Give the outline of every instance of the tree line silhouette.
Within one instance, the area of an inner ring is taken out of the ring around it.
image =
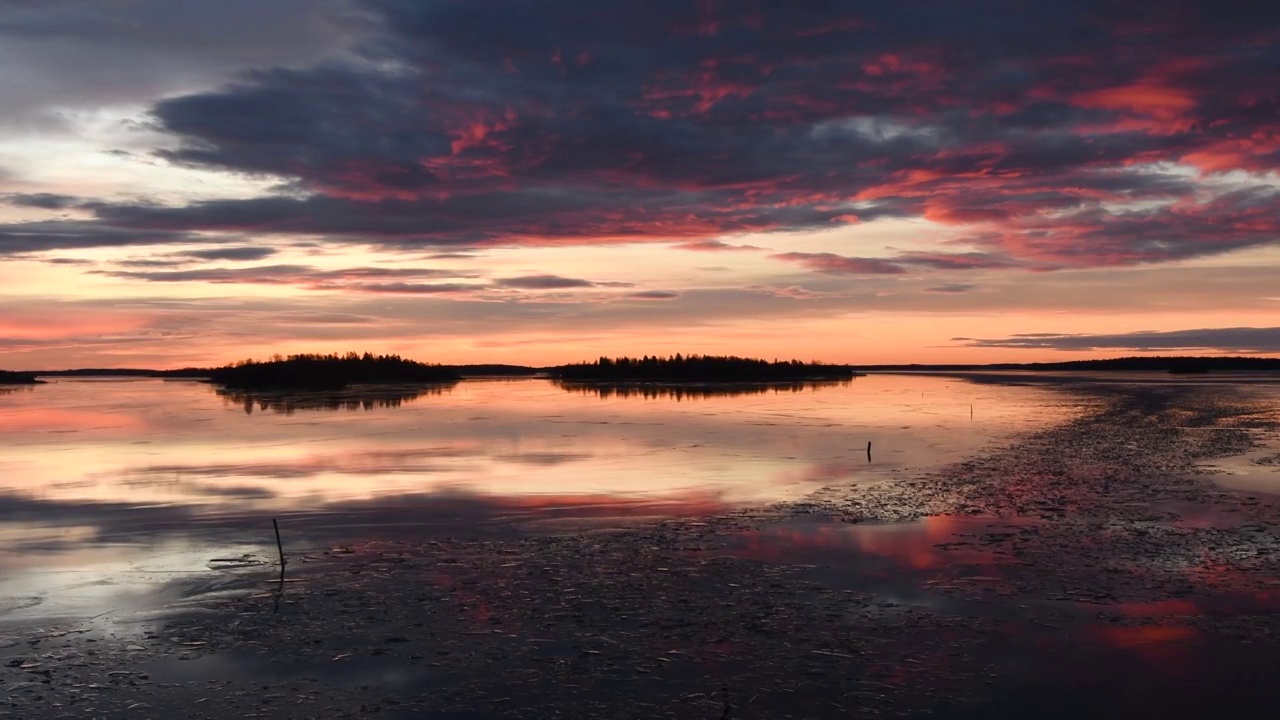
[[[783,382],[850,379],[857,374],[851,366],[797,361],[771,361],[731,356],[685,355],[678,354],[667,357],[654,356],[609,358],[601,357],[595,362],[572,364],[552,368],[549,373],[554,378],[567,381],[618,382],[650,381],[667,382],[723,382],[727,383],[762,382]]]
[[[0,385],[32,385],[44,382],[38,377],[147,377],[177,379],[206,379],[226,387],[249,389],[340,389],[350,384],[447,383],[470,377],[547,375],[558,380],[600,382],[778,382],[853,378],[857,373],[852,366],[794,361],[769,361],[731,356],[680,355],[610,358],[546,368],[499,364],[455,365],[426,364],[391,355],[349,354],[302,354],[273,357],[266,361],[249,360],[219,368],[188,368],[165,370],[115,368],[20,372],[0,370]],[[1041,363],[860,365],[859,371],[969,371],[973,370],[1166,372],[1179,373],[1232,372],[1280,372],[1280,358],[1237,356],[1143,356]]]
[[[40,382],[34,373],[4,371],[0,371],[0,384],[15,385],[26,385],[39,384]]]
[[[619,399],[642,398],[648,400],[670,398],[677,401],[755,395],[798,393],[839,386],[848,386],[852,380],[829,380],[790,381],[741,384],[655,384],[642,382],[620,383],[580,382],[554,380],[555,385],[565,391],[597,396],[602,399]]]
[[[353,384],[446,383],[458,382],[462,376],[454,369],[446,366],[426,364],[402,358],[398,355],[351,354],[302,354],[286,356],[277,355],[266,361],[247,360],[228,366],[208,371],[208,377],[211,382],[226,388],[247,390],[264,389],[295,389],[338,390]]]

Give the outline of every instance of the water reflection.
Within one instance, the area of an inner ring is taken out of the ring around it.
[[[702,517],[745,503],[794,498],[824,484],[882,480],[908,468],[929,468],[961,457],[1011,431],[1032,429],[1073,409],[1058,396],[1039,389],[970,385],[945,379],[878,377],[799,390],[707,394],[566,392],[543,380],[461,383],[452,389],[346,406],[346,394],[231,398],[200,385],[140,381],[59,384],[5,397],[0,419],[0,618],[145,609],[136,585],[198,572],[214,557],[234,557],[271,548],[271,518],[279,516],[290,553],[318,544],[403,538],[507,536],[558,521],[609,523],[673,516]],[[1082,620],[1063,630],[1038,621],[1045,607],[994,602],[1025,570],[1013,544],[1002,542],[1023,520],[944,516],[895,525],[792,522],[716,539],[725,554],[770,563],[807,564],[822,586],[874,591],[891,614],[903,603],[950,610],[965,602],[958,625],[983,612],[1008,624],[1009,636],[985,638],[988,655],[977,659],[1026,672],[992,681],[991,706],[951,717],[1113,717],[1120,701],[1129,717],[1145,717],[1168,692],[1170,673],[1189,679],[1177,688],[1212,687],[1214,709],[1239,692],[1264,694],[1269,657],[1246,656],[1247,647],[1210,647],[1194,625],[1168,616],[1275,612],[1270,590],[1211,603],[1200,598],[1077,608]],[[505,580],[505,562],[483,578],[439,576],[477,631],[509,630],[492,616],[484,593]],[[1225,572],[1209,557],[1187,577]],[[289,409],[363,410],[358,414],[316,412],[293,418]],[[869,466],[861,454],[868,438],[881,450]],[[174,602],[191,594],[187,581],[171,584]],[[717,601],[733,597],[723,585],[711,587]],[[951,647],[941,636],[930,662]],[[243,401],[268,412],[241,413]],[[911,623],[911,611],[890,620]],[[412,405],[423,394],[440,399]],[[1082,678],[1095,685],[1081,693]]]
[[[353,386],[339,391],[251,391],[221,388],[215,390],[216,394],[231,404],[241,406],[246,414],[251,414],[256,410],[291,415],[298,411],[369,411],[380,408],[397,408],[425,396],[440,396],[451,390],[453,385],[418,386]]]
[[[1242,455],[1217,459],[1207,465],[1215,482],[1225,487],[1254,494],[1280,495],[1280,432],[1255,432],[1253,438],[1257,446]],[[1280,406],[1280,387],[1254,387],[1250,392],[1257,400],[1264,416]]]
[[[553,381],[556,386],[569,392],[598,396],[603,399],[619,399],[642,398],[647,400],[670,398],[677,401],[723,397],[793,393],[799,393],[827,388],[848,387],[852,380],[831,380],[764,383],[705,384],[609,383],[557,381]]]
[[[1010,431],[1022,431],[1071,411],[1053,393],[1037,389],[980,387],[955,380],[880,376],[794,391],[705,395],[612,396],[616,402],[600,403],[596,393],[565,392],[547,380],[466,381],[451,387],[385,388],[375,392],[247,394],[209,391],[207,384],[133,380],[113,382],[68,380],[7,397],[0,410],[5,442],[0,452],[0,493],[14,500],[83,508],[77,519],[87,519],[99,507],[183,509],[197,515],[325,512],[335,504],[445,493],[504,498],[554,497],[667,499],[692,493],[712,493],[728,506],[797,498],[826,483],[881,480],[904,468],[926,468],[961,457]],[[874,463],[865,462],[867,440],[878,448]],[[362,411],[356,416],[336,412],[288,413],[313,409]],[[56,512],[48,524],[63,526]],[[411,402],[429,394],[430,403]]]
[[[29,392],[35,387],[31,385],[12,385],[0,384],[0,396],[22,392]]]
[[[883,480],[900,471],[953,461],[1010,432],[1025,430],[1071,411],[1053,391],[978,386],[951,379],[881,377],[799,388],[753,388],[746,393],[633,395],[568,392],[544,379],[462,382],[452,387],[382,389],[381,393],[257,394],[212,392],[207,384],[139,379],[109,381],[70,379],[5,396],[0,405],[0,542],[0,576],[45,572],[68,564],[101,562],[102,550],[128,544],[144,554],[162,545],[211,550],[228,538],[269,537],[271,517],[279,517],[296,543],[363,535],[450,536],[521,532],[545,522],[636,522],[646,518],[703,515],[739,506],[801,497],[824,484]],[[879,449],[874,463],[864,457],[868,439]],[[300,412],[315,409],[361,412]]]
[[[253,512],[254,502],[237,503],[241,511],[231,511],[219,500],[260,500],[273,496],[253,487],[237,487],[185,505],[136,505],[126,502],[68,502],[0,494],[0,513],[6,520],[0,527],[0,542],[8,552],[23,554],[22,564],[42,565],[39,555],[73,553],[97,546],[163,543],[166,538],[187,536],[212,545],[233,538],[272,535],[270,516],[278,516],[287,536],[316,544],[347,543],[366,535],[384,540],[435,537],[516,536],[536,525],[552,525],[568,519],[585,526],[602,520],[612,523],[650,518],[701,517],[725,511],[730,507],[719,493],[694,491],[657,497],[623,497],[605,494],[559,494],[516,496],[490,496],[450,490],[400,495],[393,498],[346,499],[320,503],[305,512]],[[3,560],[9,569],[18,558]]]
[[[938,592],[952,590],[996,589],[1003,586],[1005,568],[1016,560],[1004,549],[986,539],[1010,531],[1031,521],[967,516],[930,516],[914,522],[851,524],[821,520],[796,520],[730,536],[720,554],[767,563],[812,566],[814,577],[825,585],[846,590],[870,591],[907,602],[931,605],[943,604],[946,599]]]

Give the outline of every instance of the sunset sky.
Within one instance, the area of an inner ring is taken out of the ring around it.
[[[1191,0],[808,2],[789,0],[0,0],[0,369],[209,365],[279,352],[369,350],[440,362],[560,363],[606,354],[725,353],[857,363],[1038,361],[1158,352],[1280,354],[1280,3]]]

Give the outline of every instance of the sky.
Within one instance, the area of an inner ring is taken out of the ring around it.
[[[1280,353],[1280,4],[1240,0],[905,0],[901,2],[738,0],[0,0],[0,369],[208,366],[277,352],[386,351],[426,361],[554,364],[613,354],[716,353],[854,363],[1022,362],[1145,354]]]

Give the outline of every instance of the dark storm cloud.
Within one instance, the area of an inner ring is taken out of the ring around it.
[[[1071,334],[1029,333],[997,339],[970,339],[965,345],[972,347],[993,347],[1034,349],[1079,350],[1113,349],[1150,351],[1217,350],[1232,352],[1273,353],[1280,352],[1280,327],[1239,327],[1235,328],[1212,328],[1159,332],[1138,332],[1123,334]]]
[[[660,189],[610,190],[585,187],[577,190],[534,188],[434,199],[408,200],[398,198],[364,199],[319,195],[304,198],[280,197],[194,203],[184,207],[160,207],[152,205],[102,205],[94,207],[101,221],[116,226],[176,231],[204,230],[314,234],[397,250],[449,246],[470,248],[485,245],[547,245],[596,242],[611,238],[626,241],[696,237],[723,230],[740,232],[803,228],[834,221],[837,211],[808,208],[780,208],[742,213],[732,208],[717,208],[716,199],[707,193]]]
[[[1046,269],[1163,261],[1277,242],[1276,191],[1258,180],[1241,179],[1238,195],[1211,197],[1195,179],[1159,164],[1179,162],[1207,173],[1241,170],[1257,173],[1280,168],[1274,68],[1280,63],[1280,7],[1273,3],[1177,2],[1018,2],[1014,0],[816,3],[764,0],[748,3],[625,0],[604,10],[589,0],[536,3],[494,0],[352,0],[367,32],[346,56],[309,63],[264,63],[217,90],[170,97],[151,108],[155,126],[176,141],[162,156],[172,162],[284,179],[293,194],[169,207],[118,204],[93,207],[104,225],[157,232],[219,231],[306,234],[394,249],[666,240],[688,249],[726,249],[710,243],[723,234],[818,229],[885,218],[917,217],[974,228],[967,239],[985,251],[984,266]],[[784,255],[785,259],[825,272],[897,273],[911,267],[945,269],[962,257],[881,260]]]
[[[59,117],[66,112],[106,105],[144,103],[158,96],[218,82],[234,73],[256,67],[310,62],[334,52],[365,29],[356,6],[340,0],[221,0],[207,3],[166,0],[130,0],[126,2],[103,2],[99,0],[9,0],[0,3],[0,66],[7,69],[0,77],[0,127],[17,126],[41,132],[57,129]]]

